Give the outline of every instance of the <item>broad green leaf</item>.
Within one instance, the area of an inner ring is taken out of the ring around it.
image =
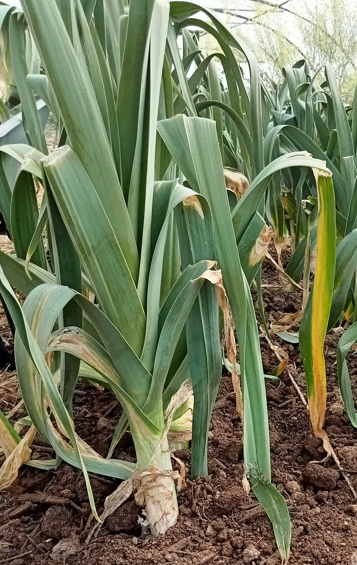
[[[268,420],[263,370],[254,308],[248,285],[241,267],[231,216],[216,132],[215,123],[209,120],[180,116],[158,123],[159,132],[193,189],[203,194],[210,205],[213,222],[215,251],[222,271],[224,285],[226,289],[238,335],[244,407],[244,454],[246,471],[252,478],[258,474],[266,482],[270,482],[270,465]],[[279,539],[279,548],[282,552],[282,557],[286,560],[290,541],[287,527],[284,540]]]
[[[191,460],[191,473],[193,477],[208,474],[207,453],[209,427],[221,377],[221,355],[219,317],[219,310],[216,287],[206,280],[193,306],[187,322],[186,331],[189,368],[195,400],[192,425]],[[202,198],[195,196],[190,200],[184,201],[178,216],[180,216],[179,227],[180,247],[183,266],[187,266],[205,258],[213,259],[215,255],[212,220],[209,208]]]
[[[152,224],[153,240],[155,236],[155,229],[156,225],[161,225],[161,231],[157,238],[154,252],[152,257],[147,288],[147,296],[148,300],[147,313],[147,321],[145,342],[141,358],[144,364],[152,371],[157,347],[159,328],[159,318],[161,295],[161,283],[163,272],[166,267],[163,262],[169,224],[170,214],[181,201],[193,195],[193,191],[185,187],[178,184],[176,180],[156,184],[156,196],[154,200],[156,214]],[[170,196],[167,207],[163,206],[159,201],[162,192],[165,199]],[[166,217],[160,222],[161,210],[161,206]]]
[[[4,272],[7,279],[13,287],[19,291],[22,295],[26,296],[38,285],[46,283],[54,283],[55,279],[54,275],[32,263],[26,265],[25,261],[14,256],[9,255],[0,251],[0,264]]]
[[[34,254],[39,244],[42,239],[44,230],[48,220],[47,200],[43,197],[41,204],[41,206],[38,218],[36,228],[33,234],[31,241],[30,241],[26,255],[26,266],[27,268]]]
[[[129,13],[128,27],[120,76],[117,103],[117,116],[119,127],[121,162],[121,176],[123,191],[126,199],[128,195],[137,141],[139,117],[140,112],[142,91],[141,86],[146,79],[151,20],[155,2],[154,0],[132,0]],[[130,104],[127,103],[130,98]]]
[[[276,541],[283,561],[282,560],[283,565],[288,563],[290,554],[291,534],[291,524],[289,514],[286,503],[282,495],[275,486],[270,483],[266,484],[258,480],[252,486],[252,490],[265,510],[273,526]]]
[[[22,170],[40,177],[41,174],[40,159],[45,155],[40,152],[25,144],[13,144],[0,147],[0,181],[1,185],[0,198],[0,208],[5,220],[7,226],[11,235],[11,200],[14,187],[21,164]],[[22,210],[22,214],[26,214],[26,210]]]
[[[138,245],[140,249],[140,264],[138,284],[138,293],[144,305],[146,300],[152,246],[150,240],[153,217],[153,201],[155,170],[155,160],[158,111],[160,99],[160,91],[167,33],[169,22],[169,7],[167,2],[158,1],[154,3],[149,41],[150,53],[148,68],[146,101],[144,105],[144,112],[139,115],[139,126],[136,149],[132,172],[128,202],[128,207],[138,241]]]
[[[49,218],[49,228],[51,239],[51,256],[56,276],[56,280],[57,284],[67,286],[74,290],[82,292],[82,276],[80,259],[72,242],[69,234],[63,221],[53,196],[47,185],[47,181],[44,173],[44,185],[46,189],[46,196]],[[80,362],[74,356],[68,355],[61,355],[61,366],[60,391],[66,407],[72,416],[73,411],[73,395],[77,380]],[[73,326],[82,327],[82,312],[78,304],[71,304],[64,307],[62,315],[59,321],[60,327]]]
[[[8,155],[16,160],[22,166],[22,170],[26,171],[32,174],[40,179],[42,178],[41,165],[40,161],[46,155],[32,147],[25,144],[13,144],[11,145],[5,145],[0,148],[1,153]]]
[[[112,153],[92,84],[88,81],[87,72],[82,68],[74,50],[55,0],[23,0],[22,5],[28,23],[38,48],[60,108],[64,124],[72,146],[93,184],[118,240],[132,276],[136,279],[138,272],[138,257],[136,245],[123,194],[120,185]]]
[[[74,457],[78,466],[82,468],[88,489],[90,502],[94,515],[97,516],[89,480],[72,426],[71,418],[65,408],[42,352],[29,326],[24,313],[17,300],[1,269],[0,274],[0,286],[1,292],[16,326],[16,338],[15,349],[17,350],[16,359],[19,380],[27,410],[38,431],[54,445],[57,453],[64,455],[63,450],[52,430],[44,405],[44,397],[41,393],[43,385],[51,400],[54,409],[72,443],[74,450]],[[36,319],[35,333],[41,326],[41,333],[52,325],[54,315],[56,320],[55,310],[44,310],[40,313],[45,314],[46,324],[39,326],[41,316]],[[22,349],[22,356],[19,360],[18,353]],[[67,299],[65,291],[61,298]],[[38,287],[34,292],[38,291]]]
[[[118,373],[123,381],[123,388],[132,396],[136,398],[137,403],[141,406],[144,404],[151,386],[151,375],[134,352],[130,344],[126,342],[123,336],[104,313],[94,304],[80,294],[75,295],[76,302],[80,305],[84,313],[90,321],[99,335],[115,366]],[[136,379],[132,380],[135,373]]]
[[[68,146],[53,152],[43,163],[53,194],[67,230],[95,289],[95,293],[104,312],[118,328],[136,352],[140,354],[143,343],[145,328],[145,315],[135,285],[119,243],[115,236],[113,228],[96,191],[77,156]]]
[[[58,122],[61,118],[60,110],[52,88],[50,84],[47,76],[43,74],[33,75],[35,74],[27,74],[27,81],[32,88],[35,92],[46,104],[52,113],[55,117]]]
[[[247,413],[245,429],[246,464],[256,464],[268,481],[270,477],[270,465],[268,431],[266,426],[267,418],[263,371],[261,364],[259,342],[252,300],[242,271],[232,225],[220,154],[216,154],[217,142],[214,122],[203,119],[178,116],[170,120],[159,122],[159,132],[194,190],[203,194],[209,202],[213,219],[215,250],[223,276],[223,283],[226,288],[237,330],[240,349],[243,360],[241,360],[242,376],[244,380],[245,409]],[[249,369],[251,377],[247,379],[245,362],[253,364]],[[254,391],[254,404],[248,400]],[[247,300],[241,300],[242,294]],[[254,426],[259,426],[259,430]]]
[[[138,451],[138,458],[142,465],[144,457],[148,463],[158,444],[160,437],[160,431],[140,407],[136,401],[136,395],[130,396],[122,386],[121,380],[115,371],[109,355],[102,346],[86,333],[75,328],[66,328],[53,334],[49,344],[48,351],[64,351],[77,357],[90,366],[99,373],[117,396],[123,406],[131,426],[132,434],[135,442],[139,442],[140,445],[146,444],[148,449],[143,453]]]
[[[287,168],[295,167],[308,167],[315,168],[324,172],[328,172],[325,162],[320,160],[311,158],[307,153],[292,153],[284,155],[276,159],[272,162],[257,176],[254,179],[242,197],[238,202],[232,214],[233,224],[235,230],[237,241],[239,242],[243,234],[251,219],[256,212],[261,202],[264,193],[274,173]]]
[[[71,420],[58,391],[54,380],[45,362],[44,355],[52,328],[63,307],[73,298],[74,292],[67,288],[56,285],[44,285],[37,287],[27,300],[22,311],[12,291],[1,272],[1,292],[15,321],[17,330],[15,348],[19,380],[25,403],[32,421],[43,436],[53,447],[58,455],[71,464],[81,468],[85,476],[93,511],[95,514],[95,509],[86,469],[90,472],[102,474],[123,479],[130,477],[133,472],[133,465],[127,462],[103,460],[95,452],[89,453],[80,449],[80,441],[73,432]],[[43,389],[48,394],[52,407],[64,428],[72,446],[59,441],[59,436],[55,432],[44,405]],[[32,332],[27,322],[24,313],[28,316],[31,324]]]
[[[29,71],[27,66],[26,57],[26,39],[27,25],[24,16],[15,11],[11,16],[9,26],[10,52],[12,68],[16,82],[17,89],[21,99],[24,129],[30,144],[35,148],[44,153],[47,153],[47,147],[43,133],[35,98],[34,92],[26,79]]]
[[[22,259],[26,259],[28,249],[36,231],[39,214],[36,191],[32,176],[30,173],[20,170],[12,192],[11,207],[10,213],[11,215],[11,232],[17,256]],[[47,265],[43,240],[41,238],[32,256],[32,262],[46,270]]]
[[[198,278],[194,280],[190,280],[177,297],[169,311],[164,321],[158,341],[153,370],[153,377],[149,395],[146,403],[145,408],[149,414],[156,412],[157,403],[161,400],[166,380],[175,351],[177,345],[193,305],[203,283],[203,279]],[[207,261],[205,270],[210,267]]]

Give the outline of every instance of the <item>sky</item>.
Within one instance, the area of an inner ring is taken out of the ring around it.
[[[258,2],[253,0],[192,0],[196,3],[204,7],[212,9],[237,10],[239,14],[248,18],[253,17],[256,13]],[[294,17],[286,12],[277,14],[278,18],[283,17],[284,24],[287,36],[294,42],[299,43],[300,39],[301,39],[296,27]],[[229,22],[236,22],[240,24],[238,28],[241,34],[250,40],[254,40],[254,34],[253,30],[254,26],[244,23],[242,19],[229,17]],[[285,0],[286,7],[294,10],[299,13],[301,10],[303,3],[299,0]],[[267,0],[271,3],[278,4],[282,4],[284,0]],[[225,18],[225,14],[220,14],[220,17]],[[352,3],[356,3],[357,0],[351,0]]]
[[[21,7],[20,0],[2,0],[2,2],[4,2],[6,4],[13,6],[17,6],[19,8]]]
[[[198,0],[197,3],[202,5],[208,8],[220,8],[224,4],[226,8],[226,5],[228,5],[228,9],[231,5],[233,7],[237,7],[237,5],[241,5],[242,6],[248,2],[249,3],[251,2],[248,0],[239,0],[239,2],[235,1],[222,2],[222,0]],[[20,8],[20,0],[1,0],[7,4],[12,5],[16,5]]]
[[[240,13],[248,17],[254,14],[252,11],[256,8],[257,4],[255,1],[251,0],[195,0],[197,4],[199,4],[207,8],[215,9],[223,8],[227,10],[232,9],[239,9]],[[20,0],[1,0],[5,3],[13,6],[15,5],[20,8],[21,7]],[[289,26],[289,21],[287,20],[289,31],[289,33],[294,33],[293,26]],[[271,2],[277,3],[282,1],[280,0],[268,0]],[[244,28],[247,26],[241,26],[240,32],[245,32]],[[351,0],[352,2],[356,2],[356,0]],[[249,31],[247,30],[247,35],[249,35]],[[288,0],[289,4],[292,0]]]
[[[197,4],[200,4],[208,8],[220,8],[224,7],[225,9],[241,7],[243,9],[250,7],[255,3],[250,0],[195,0]]]

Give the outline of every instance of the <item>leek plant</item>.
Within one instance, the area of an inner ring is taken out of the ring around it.
[[[285,69],[285,82],[273,97],[266,88],[265,93],[273,110],[271,127],[266,137],[265,142],[271,154],[278,144],[282,153],[296,149],[308,149],[313,156],[324,160],[333,175],[332,180],[327,177],[318,177],[316,191],[313,180],[306,170],[301,170],[300,175],[291,175],[285,179],[285,185],[289,187],[289,198],[284,200],[277,191],[277,206],[281,211],[284,206],[294,224],[294,252],[286,269],[287,274],[298,283],[304,271],[304,281],[309,279],[309,260],[303,263],[317,243],[317,258],[314,286],[309,298],[299,333],[300,347],[306,375],[311,420],[315,433],[323,439],[326,451],[331,455],[332,449],[323,426],[326,403],[326,379],[323,346],[326,331],[332,329],[345,313],[355,310],[355,275],[357,264],[356,197],[356,96],[352,108],[345,108],[329,64],[325,68],[326,82],[321,86],[317,84],[317,75],[311,78],[308,66],[303,60],[290,68]],[[355,419],[351,390],[345,357],[353,342],[353,330],[342,337],[338,350],[338,371],[341,390],[348,414],[354,425]],[[316,208],[307,221],[301,207],[307,198],[311,205],[316,204]],[[278,222],[284,221],[284,214],[280,214]]]
[[[167,69],[165,50],[169,27],[169,4],[161,1],[132,2],[130,8],[119,2],[105,2],[107,28],[103,38],[90,20],[94,4],[87,13],[80,2],[72,2],[68,13],[64,5],[46,2],[22,2],[24,11],[46,70],[46,76],[33,76],[28,79],[44,96],[63,125],[68,144],[47,157],[31,147],[20,146],[3,149],[3,154],[21,162],[21,167],[15,178],[5,175],[9,190],[2,195],[8,206],[17,259],[2,257],[2,264],[12,284],[27,296],[22,310],[4,277],[1,288],[17,327],[15,347],[19,380],[28,414],[39,433],[53,446],[59,457],[83,469],[95,513],[87,471],[128,479],[135,473],[152,532],[159,535],[176,522],[177,501],[167,436],[175,412],[193,395],[188,381],[206,390],[205,398],[196,402],[201,409],[196,410],[196,448],[201,473],[207,472],[205,465],[208,427],[221,373],[218,303],[215,290],[202,276],[212,265],[214,258],[210,212],[203,202],[198,218],[186,220],[188,233],[197,226],[205,242],[181,274],[180,245],[172,212],[195,193],[180,184],[174,174],[155,182],[155,166],[159,171],[163,168],[156,153],[156,126],[162,90],[162,77]],[[136,447],[137,465],[100,457],[76,436],[71,418],[73,393],[78,375],[83,375],[112,389],[122,405]],[[41,210],[37,211],[32,174],[40,179],[45,189]],[[42,236],[45,224],[48,231],[49,248],[55,277],[48,268]],[[110,10],[122,25],[122,52],[118,47],[117,29],[111,29]],[[27,209],[17,204],[16,195],[21,192],[31,204]],[[195,349],[187,354],[186,331]],[[95,295],[96,305],[85,297],[89,289]],[[189,321],[191,309],[198,299],[194,321]],[[196,365],[197,350],[207,365]],[[44,357],[53,361],[48,367]]]
[[[58,459],[45,465],[57,466],[61,459],[83,469],[94,514],[88,471],[124,479],[126,486],[138,485],[137,497],[145,506],[152,533],[159,534],[175,523],[177,513],[175,478],[171,465],[169,441],[194,395],[192,434],[192,476],[206,474],[208,429],[221,375],[221,360],[219,306],[214,282],[221,279],[215,269],[217,260],[237,330],[243,401],[244,452],[245,471],[254,492],[270,517],[283,561],[289,559],[291,527],[285,500],[271,483],[268,418],[257,324],[249,286],[260,279],[260,267],[270,239],[265,239],[271,225],[281,239],[286,231],[280,179],[287,188],[297,247],[289,267],[298,281],[301,277],[309,226],[302,217],[302,200],[317,194],[311,169],[319,169],[321,178],[333,171],[339,226],[348,225],[343,181],[352,170],[348,164],[343,177],[330,153],[313,140],[316,131],[311,125],[311,110],[318,130],[323,131],[321,113],[334,107],[324,89],[310,86],[298,89],[304,69],[301,65],[286,72],[286,83],[274,96],[262,82],[259,67],[248,45],[228,29],[212,12],[190,2],[148,0],[21,0],[24,16],[40,56],[43,73],[29,73],[25,85],[46,101],[62,130],[60,147],[48,156],[45,148],[30,136],[30,144],[0,148],[0,205],[15,245],[16,257],[0,254],[0,289],[16,325],[15,353],[20,385],[30,421],[55,450]],[[72,416],[73,393],[79,376],[112,389],[124,409],[107,458],[101,458],[75,434]],[[335,283],[331,269],[323,323],[332,300],[330,323],[335,323],[344,307],[355,267],[355,230],[350,229],[338,247]],[[115,446],[128,424],[135,444],[137,464],[111,459]],[[249,186],[240,199],[225,185],[224,170],[228,167],[246,174]],[[220,52],[204,56],[193,28],[209,33],[219,42]],[[19,453],[20,440],[2,417],[2,431]],[[246,86],[235,50],[248,62],[250,87]],[[44,196],[38,210],[34,180],[43,184]],[[323,235],[311,221],[311,244]],[[10,284],[27,297],[21,308]],[[28,457],[28,444],[21,446],[23,461]],[[343,285],[338,282],[347,271],[350,281]],[[334,208],[329,184],[330,219]],[[210,22],[194,16],[203,10]],[[217,60],[226,78],[220,82]],[[314,344],[307,343],[309,362]],[[343,122],[343,113],[335,99],[335,106]],[[289,94],[293,111],[285,108]],[[345,142],[343,159],[350,149]]]
[[[46,74],[28,76],[28,82],[45,99],[63,129],[63,146],[47,157],[37,149],[21,145],[2,148],[3,187],[1,207],[8,209],[17,258],[1,255],[1,265],[10,283],[27,297],[22,309],[2,272],[0,287],[18,329],[15,345],[19,381],[29,417],[41,435],[52,445],[59,457],[83,469],[95,513],[87,471],[139,482],[138,497],[144,503],[153,534],[162,533],[176,521],[177,504],[167,436],[173,417],[176,421],[191,393],[190,378],[195,396],[192,437],[192,474],[207,474],[207,433],[221,373],[218,299],[207,273],[216,257],[225,267],[229,288],[233,289],[232,276],[238,277],[249,307],[237,307],[236,291],[228,293],[235,302],[235,321],[250,345],[253,380],[245,392],[245,436],[255,441],[246,443],[246,469],[255,491],[273,523],[283,560],[289,558],[290,523],[285,501],[270,482],[269,437],[264,385],[255,317],[245,276],[251,282],[265,254],[255,245],[266,225],[258,215],[249,234],[250,220],[235,224],[240,233],[238,246],[230,218],[235,195],[226,191],[223,170],[226,163],[221,109],[212,113],[216,121],[194,118],[212,142],[212,155],[223,205],[218,218],[215,214],[216,203],[179,161],[181,173],[171,159],[180,143],[179,136],[171,147],[156,136],[157,122],[182,111],[194,117],[205,102],[195,103],[195,91],[202,92],[206,80],[219,98],[220,86],[212,59],[203,60],[187,27],[192,24],[189,15],[200,10],[195,4],[173,3],[171,20],[184,22],[180,31],[169,19],[169,4],[162,1],[103,2],[89,3],[23,0],[22,6]],[[111,388],[123,407],[125,416],[119,422],[116,441],[128,421],[137,453],[137,466],[96,455],[75,433],[71,416],[73,394],[78,375]],[[222,33],[227,58],[235,71],[232,87],[238,103],[240,87],[246,104],[250,104],[241,74],[229,45],[232,35],[215,19],[215,33]],[[262,143],[259,121],[255,116],[259,73],[254,59],[247,49],[254,71],[250,114],[255,139]],[[223,225],[230,226],[226,239],[237,261],[232,274],[226,269],[230,259],[222,253],[223,239],[216,234]],[[194,169],[211,168],[204,143],[192,156]],[[230,111],[242,142],[252,149],[242,118]],[[45,190],[40,211],[35,204],[32,176],[40,180]],[[53,275],[48,265],[42,234],[46,225]],[[258,182],[259,201],[269,180],[269,171]],[[183,33],[185,58],[181,59],[177,45],[177,33]],[[15,176],[6,165],[12,158],[22,164]],[[197,70],[188,80],[189,62],[197,58]],[[250,165],[255,174],[262,166],[261,156]],[[22,193],[30,204],[26,209],[17,203]],[[296,155],[293,164],[307,163],[305,156]],[[252,259],[240,265],[239,253],[246,255]],[[111,26],[115,20],[120,22],[119,33]],[[244,338],[241,344],[241,361],[244,365]],[[182,185],[183,174],[192,187]],[[86,298],[94,294],[96,304]]]
[[[266,87],[264,91],[269,110],[272,114],[265,140],[266,154],[271,156],[278,145],[281,154],[296,150],[307,150],[316,158],[324,160],[333,174],[336,206],[336,226],[340,240],[354,231],[356,218],[355,199],[356,167],[355,163],[356,145],[354,132],[356,128],[355,103],[352,109],[344,107],[336,82],[329,65],[325,67],[326,82],[320,86],[317,81],[319,75],[311,76],[307,62],[300,61],[292,67],[284,70],[285,81],[281,88],[272,92]],[[298,283],[302,275],[308,227],[302,204],[307,199],[316,200],[317,194],[313,176],[304,169],[296,173],[290,171],[282,179],[288,192],[286,198],[277,191],[275,203],[280,212],[274,216],[279,221],[274,224],[280,233],[286,230],[284,215],[284,210],[294,221],[294,252],[286,270],[287,274]],[[315,247],[317,239],[317,208],[310,218],[310,232],[311,250]],[[356,247],[355,236],[350,236],[345,244],[353,257]],[[344,294],[345,300],[354,292],[350,288],[354,269],[351,265],[347,290]],[[334,324],[344,308],[345,303],[330,326]]]

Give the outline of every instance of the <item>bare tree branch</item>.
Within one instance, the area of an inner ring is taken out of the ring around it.
[[[253,22],[274,32],[277,31],[267,25],[257,21],[257,19],[273,12],[286,12],[306,22],[322,32],[336,45],[346,57],[348,59],[350,55],[348,54],[339,40],[339,38],[332,35],[324,28],[317,23],[290,9],[285,5],[292,0],[286,0],[280,3],[274,3],[267,0],[250,0],[253,2],[268,6],[274,10],[267,10],[260,14],[250,17],[243,16],[238,13],[239,8],[226,10],[219,8],[214,10],[220,13],[226,13],[232,16],[243,20],[238,26]],[[283,34],[281,34],[284,40],[297,50],[306,59],[306,55],[290,40]],[[357,67],[351,58],[349,62],[355,72],[357,71]]]

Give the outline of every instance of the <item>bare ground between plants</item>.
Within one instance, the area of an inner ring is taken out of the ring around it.
[[[63,463],[57,471],[45,472],[26,467],[22,468],[18,479],[9,490],[0,493],[0,562],[15,565],[77,564],[81,562],[91,565],[202,565],[211,563],[215,565],[278,565],[280,561],[271,526],[252,494],[246,494],[243,488],[242,427],[236,412],[234,395],[230,377],[224,374],[213,417],[209,446],[209,476],[190,481],[179,496],[180,515],[177,524],[161,538],[141,537],[137,522],[138,509],[132,500],[128,502],[103,525],[98,536],[86,546],[85,541],[94,524],[81,472]],[[267,384],[267,390],[270,424],[273,481],[287,499],[293,524],[291,564],[357,565],[357,502],[333,461],[318,466],[310,462],[322,459],[324,454],[319,441],[313,437],[307,411],[289,377],[284,370],[281,385]],[[106,455],[119,414],[117,403],[111,394],[80,383],[75,395],[75,421],[78,434],[102,455]],[[328,403],[326,426],[332,443],[353,484],[357,489],[357,435],[343,411],[336,379],[335,356],[338,335],[332,331],[327,337],[325,349],[328,379]],[[278,321],[284,314],[298,311],[301,300],[299,293],[289,293],[275,288],[282,282],[271,266],[264,265],[264,295],[268,319]],[[306,396],[302,365],[297,345],[289,345],[276,338],[275,342],[289,354],[289,370]],[[98,509],[102,510],[105,497],[115,489],[120,482],[92,475],[92,484]],[[134,461],[134,450],[130,435],[126,434],[115,451],[114,457]],[[269,373],[278,363],[268,344],[262,339],[262,352],[265,372]],[[53,458],[53,451],[37,437],[33,449],[33,458]],[[7,414],[18,401],[12,387],[7,394],[1,390],[1,407]],[[189,476],[190,450],[182,450],[175,455],[184,462]],[[350,360],[351,376],[357,375],[357,361],[352,354]],[[2,382],[10,377],[4,374]]]

